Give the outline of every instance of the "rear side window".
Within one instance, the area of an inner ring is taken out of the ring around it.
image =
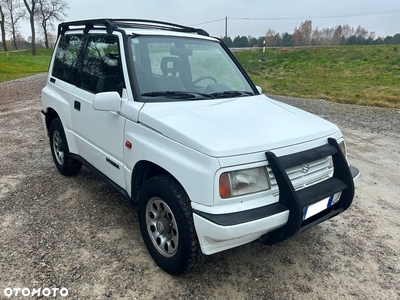
[[[83,60],[81,78],[81,87],[86,90],[93,93],[116,91],[121,95],[124,87],[124,82],[118,41],[118,37],[107,35],[94,35],[89,37],[85,54]]]
[[[53,67],[52,76],[72,84],[75,84],[77,79],[79,62],[78,61],[79,57],[79,53],[81,49],[83,42],[83,35],[62,35],[60,39],[55,55]]]

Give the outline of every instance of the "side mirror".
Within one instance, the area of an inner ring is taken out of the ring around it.
[[[262,88],[260,86],[256,86],[256,88],[260,95],[261,93],[262,95]]]
[[[94,97],[92,105],[93,109],[103,111],[109,111],[120,112],[122,100],[118,92],[112,91],[114,92],[104,92],[96,94]]]

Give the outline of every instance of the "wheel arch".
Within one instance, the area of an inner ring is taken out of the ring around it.
[[[60,118],[58,114],[53,108],[49,107],[47,110],[46,115],[46,126],[48,130],[50,127],[51,122],[56,118]]]
[[[131,199],[134,204],[138,203],[140,190],[145,182],[152,177],[157,176],[162,174],[166,174],[172,177],[177,183],[181,185],[184,190],[185,190],[181,183],[180,183],[178,179],[165,169],[157,164],[146,160],[141,160],[136,163],[134,167],[132,172],[131,185]]]

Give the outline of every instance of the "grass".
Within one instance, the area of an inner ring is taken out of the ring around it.
[[[39,73],[47,72],[52,52],[52,50],[45,50],[41,49],[37,51],[37,56],[32,56],[30,51],[21,51],[9,52],[7,57],[7,53],[0,51],[0,82],[2,82],[14,79],[25,77]]]
[[[243,51],[235,52],[235,55],[254,81],[256,85],[260,85],[265,93],[307,98],[324,99],[336,102],[374,106],[400,108],[400,46],[376,46],[317,47],[299,48],[282,48],[266,49],[265,54],[260,50]],[[0,51],[0,82],[28,76],[43,72],[47,72],[52,50],[38,50],[36,56],[31,56],[30,51],[10,52],[8,59],[5,53]]]
[[[266,49],[265,54],[260,50],[243,51],[235,52],[235,55],[257,85],[261,86],[265,93],[307,98],[324,99],[336,102],[384,107],[400,108],[400,47],[396,46],[345,46],[341,47],[287,48]]]

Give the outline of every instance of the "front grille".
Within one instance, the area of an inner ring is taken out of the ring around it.
[[[305,174],[302,169],[302,165],[291,167],[285,170],[295,190],[299,190],[306,187],[317,183],[332,177],[333,173],[333,169],[332,165],[331,156],[311,162],[306,164],[310,166],[308,170]],[[275,195],[279,193],[279,192],[276,180],[271,168],[267,165],[267,169],[270,179],[271,185],[271,189]]]

